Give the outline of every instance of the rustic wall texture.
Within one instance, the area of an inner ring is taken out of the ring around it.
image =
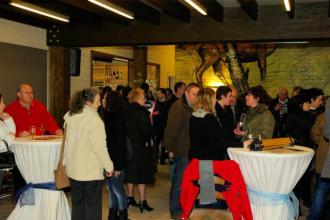
[[[285,44],[279,45],[275,52],[267,58],[267,73],[265,81],[261,83],[259,70],[257,62],[245,63],[243,64],[244,68],[249,68],[249,85],[253,86],[261,84],[265,87],[271,96],[276,96],[279,87],[283,86],[287,88],[291,91],[293,87],[299,85],[305,88],[316,87],[323,89],[326,94],[330,94],[330,44],[320,43],[311,43],[309,44],[299,44],[293,45]],[[174,80],[187,82],[196,81],[193,71],[200,62],[200,58],[192,45],[191,47],[185,49],[178,47],[176,48],[175,67],[176,74]],[[212,68],[209,68],[203,77],[203,82],[208,82],[216,80],[216,77],[213,72]]]

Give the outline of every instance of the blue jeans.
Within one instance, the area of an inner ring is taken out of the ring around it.
[[[309,220],[319,220],[321,216],[323,207],[329,194],[330,190],[330,179],[322,178],[319,175],[317,178],[316,189],[316,191],[314,197],[310,210]]]
[[[127,201],[126,194],[124,188],[124,182],[123,184],[124,178],[124,171],[121,171],[120,175],[117,177],[113,176],[109,178],[107,176],[106,181],[106,182],[109,193],[109,207],[111,208],[115,208],[120,210],[124,210],[127,209]]]
[[[186,158],[179,157],[175,157],[173,165],[171,165],[171,168],[173,172],[171,182],[172,182],[171,187],[169,198],[169,207],[171,215],[180,215],[182,211],[181,208],[179,199],[180,195],[181,182],[183,174],[189,162],[190,161]]]

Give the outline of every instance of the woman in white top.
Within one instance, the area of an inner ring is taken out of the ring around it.
[[[9,146],[12,144],[15,137],[16,127],[14,122],[12,118],[8,114],[4,112],[5,106],[3,97],[0,93],[0,153],[3,152],[7,151],[7,148],[5,144],[2,140],[8,141],[7,142]],[[4,172],[0,171],[0,188],[1,190],[2,179],[3,173]]]

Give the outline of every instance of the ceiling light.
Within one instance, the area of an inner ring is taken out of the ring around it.
[[[291,11],[291,9],[290,0],[284,0],[284,4],[285,4],[286,11]]]
[[[206,9],[200,4],[197,2],[192,1],[194,0],[185,0],[185,2],[186,2],[190,5],[200,13],[205,16],[207,15]]]
[[[43,8],[30,4],[25,2],[19,1],[13,1],[9,3],[11,5],[19,8],[25,10],[41,15],[45,16],[64,22],[69,22],[69,17],[59,13]]]
[[[90,2],[104,8],[120,15],[129,19],[134,19],[134,15],[133,13],[122,8],[105,0],[87,0]]]

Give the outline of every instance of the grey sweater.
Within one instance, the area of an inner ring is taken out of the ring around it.
[[[329,141],[330,135],[330,98],[328,98],[326,104],[325,118],[324,137],[328,139]],[[330,150],[329,150],[324,164],[321,176],[324,178],[330,178]]]

